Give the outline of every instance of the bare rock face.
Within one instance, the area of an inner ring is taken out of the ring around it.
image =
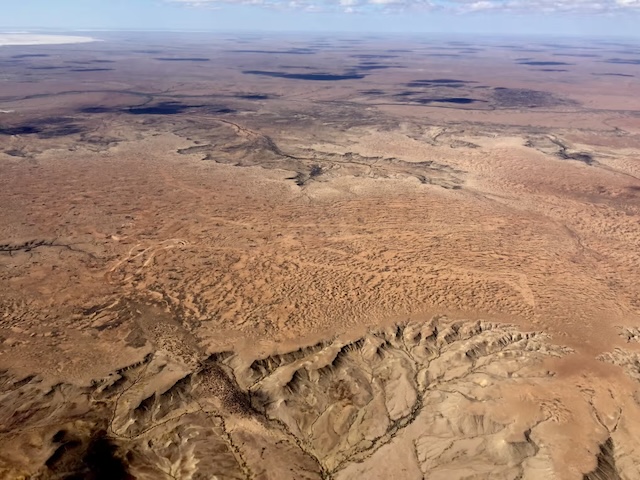
[[[545,423],[559,421],[543,404],[528,414],[509,415],[508,400],[532,388],[547,388],[554,383],[554,375],[540,366],[544,359],[569,353],[568,349],[548,344],[545,335],[520,332],[513,327],[483,322],[452,322],[437,318],[425,323],[413,323],[377,330],[351,340],[334,339],[296,350],[257,359],[245,354],[227,352],[206,356],[190,345],[187,332],[172,332],[173,344],[162,343],[162,333],[154,337],[158,348],[143,361],[94,382],[91,386],[46,385],[37,378],[19,379],[3,374],[4,392],[0,401],[2,424],[0,471],[3,477],[144,479],[169,478],[193,479],[216,478],[412,478],[551,478],[556,468],[546,437]],[[589,479],[632,478],[616,467],[616,443],[611,436],[593,453],[595,469],[585,476]],[[632,468],[638,464],[628,454],[624,459]],[[156,332],[163,330],[161,317]]]
[[[334,343],[293,361],[254,362],[250,370],[257,380],[248,390],[266,394],[269,403],[262,402],[267,416],[282,421],[295,436],[303,439],[325,470],[339,478],[369,477],[386,479],[391,472],[384,469],[385,457],[401,458],[401,466],[395,462],[394,469],[403,468],[415,478],[469,468],[471,472],[507,478],[521,470],[522,461],[537,454],[538,449],[529,437],[531,425],[521,431],[519,440],[504,422],[492,417],[486,406],[497,400],[484,392],[486,386],[497,383],[521,383],[520,374],[545,355],[562,353],[560,349],[549,349],[536,334],[522,334],[511,329],[483,323],[441,325],[435,322],[425,325],[410,325],[373,333],[348,344]],[[499,375],[499,382],[491,378]]]

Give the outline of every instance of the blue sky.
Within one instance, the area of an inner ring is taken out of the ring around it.
[[[640,38],[640,0],[0,0],[0,27],[4,30],[42,28],[63,29],[188,30],[224,31],[329,31],[352,32],[424,32],[522,34],[612,36],[632,36]]]

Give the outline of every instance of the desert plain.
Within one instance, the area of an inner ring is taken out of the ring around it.
[[[98,33],[92,44],[0,45],[0,477],[44,479],[577,479],[640,479],[640,45],[626,40],[400,36]]]

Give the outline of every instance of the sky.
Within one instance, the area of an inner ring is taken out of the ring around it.
[[[334,31],[350,33],[365,32],[447,33],[456,34],[518,34],[551,36],[578,35],[602,37],[640,37],[640,0],[0,0],[0,31],[41,29],[74,30],[84,29],[123,30],[235,31],[326,32]]]

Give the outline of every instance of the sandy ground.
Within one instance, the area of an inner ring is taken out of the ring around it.
[[[216,40],[215,48],[201,46],[202,38],[146,39],[126,53],[116,37],[97,44],[10,51],[4,58],[7,78],[33,80],[1,88],[0,165],[0,477],[62,478],[108,472],[109,478],[351,478],[632,479],[640,477],[640,368],[640,162],[640,108],[635,66],[578,56],[550,73],[523,66],[521,47],[482,46],[482,52],[467,53],[471,46],[413,43],[358,45],[347,39],[287,41],[277,45],[244,38]],[[381,67],[361,78],[331,81],[298,79],[304,68],[350,75],[358,68]],[[537,61],[559,61],[555,53],[575,55],[575,48],[536,46]],[[594,45],[603,60],[627,47]],[[435,57],[454,48],[459,58]],[[498,83],[491,71],[505,71]]]

